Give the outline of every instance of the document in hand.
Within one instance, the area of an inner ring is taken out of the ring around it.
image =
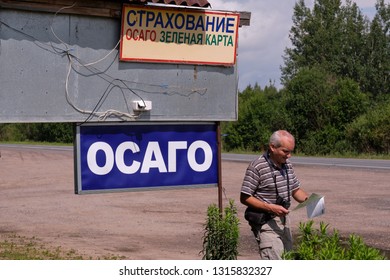
[[[308,218],[313,218],[317,216],[319,216],[325,213],[325,206],[324,197],[313,192],[307,200],[302,203],[301,203],[294,208],[293,211],[301,208],[306,207],[307,211],[307,214]]]

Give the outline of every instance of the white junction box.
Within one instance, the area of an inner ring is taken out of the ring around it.
[[[132,101],[132,107],[134,111],[150,111],[152,108],[152,102],[150,101],[142,100],[138,100],[136,101]]]

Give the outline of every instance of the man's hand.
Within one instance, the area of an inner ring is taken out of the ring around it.
[[[269,204],[270,212],[280,217],[286,216],[289,212],[289,210],[284,208],[283,206],[275,204]]]

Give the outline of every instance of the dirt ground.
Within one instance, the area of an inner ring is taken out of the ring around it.
[[[168,190],[76,195],[74,193],[74,176],[73,155],[72,151],[53,151],[31,150],[0,147],[0,238],[12,233],[22,236],[36,238],[49,246],[73,249],[81,254],[95,258],[108,255],[121,256],[126,259],[147,260],[190,260],[201,259],[203,227],[207,216],[206,212],[209,205],[218,201],[218,193],[216,188]],[[390,251],[390,172],[381,170],[372,170],[332,167],[320,167],[296,165],[295,168],[303,187],[310,193],[314,192],[325,196],[326,213],[319,217],[314,218],[316,225],[321,221],[329,224],[329,229],[337,229],[344,238],[353,232],[362,237],[368,245]],[[239,192],[247,163],[222,161],[222,180],[225,193],[223,201],[225,207],[230,199],[234,199],[237,205],[241,222],[240,231],[239,259],[259,259],[255,241],[249,228],[243,217],[244,206],[239,203]],[[305,210],[301,209],[291,213],[293,232],[297,232],[299,222],[308,221]]]

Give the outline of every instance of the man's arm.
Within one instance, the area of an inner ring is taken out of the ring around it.
[[[293,198],[298,202],[301,203],[308,199],[308,195],[303,189],[299,188],[295,190],[292,193]]]

